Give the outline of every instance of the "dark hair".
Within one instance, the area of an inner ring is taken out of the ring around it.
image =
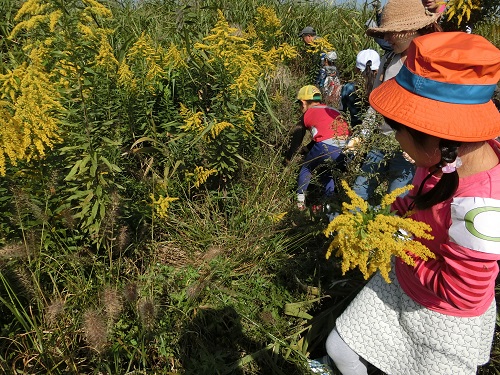
[[[439,23],[435,22],[434,22],[429,25],[428,25],[423,28],[418,30],[419,35],[424,35],[429,34],[435,32],[443,32],[443,29]]]
[[[439,139],[439,146],[441,157],[440,161],[436,164],[429,174],[421,183],[415,196],[411,196],[413,201],[409,208],[415,207],[419,209],[424,209],[429,208],[452,197],[458,188],[459,180],[458,172],[456,170],[451,173],[443,173],[436,185],[428,191],[422,194],[422,190],[425,182],[445,165],[454,162],[458,156],[458,149],[462,142],[444,139]],[[405,129],[412,137],[415,143],[419,145],[423,145],[430,135],[408,127],[389,118],[384,118],[387,124],[396,131]]]
[[[372,63],[371,59],[366,62],[365,68],[362,74],[364,78],[364,85],[366,97],[369,97],[370,94],[373,89],[373,87],[375,80],[376,74],[377,71],[371,69]]]

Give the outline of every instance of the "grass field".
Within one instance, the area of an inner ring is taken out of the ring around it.
[[[308,81],[312,57],[297,34],[305,25],[313,25],[324,40],[336,49],[342,81],[356,79],[354,65],[358,50],[379,47],[364,34],[365,22],[374,13],[371,5],[344,2],[333,7],[309,1],[233,1],[165,0],[161,1],[29,0],[0,0],[0,265],[0,373],[13,374],[309,374],[306,359],[324,355],[323,344],[338,315],[366,282],[358,270],[342,275],[339,258],[324,259],[330,241],[322,234],[328,222],[323,214],[295,210],[295,181],[300,159],[284,168],[283,157],[291,130],[299,116],[294,100],[297,90]],[[361,148],[347,172],[336,172],[349,182],[356,176],[363,151],[373,146],[392,148],[374,137]],[[477,30],[498,45],[498,25],[495,20],[477,25]],[[497,336],[490,364],[479,371],[483,374],[498,374],[500,346]],[[339,187],[335,207],[347,197]]]

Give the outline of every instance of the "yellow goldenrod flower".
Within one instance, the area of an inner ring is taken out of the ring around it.
[[[309,45],[307,51],[307,52],[315,54],[326,52],[334,50],[334,48],[332,44],[326,39],[328,35],[323,36],[325,37],[318,37],[313,40]]]
[[[93,40],[97,39],[96,32],[97,31],[93,28],[86,25],[82,23],[78,23],[77,26],[78,31],[82,34],[83,38],[87,40]]]
[[[256,90],[258,77],[261,75],[261,70],[258,65],[248,63],[241,71],[240,75],[235,79],[233,84],[229,87],[232,92],[233,90],[238,97],[243,96],[249,97],[253,95]]]
[[[163,76],[164,72],[163,68],[157,63],[154,61],[148,61],[148,69],[146,75],[146,81],[151,82],[155,81]]]
[[[447,21],[451,20],[455,16],[457,17],[458,25],[462,23],[464,16],[467,22],[468,20],[469,22],[472,11],[479,9],[481,9],[482,4],[482,0],[449,0],[447,3],[447,9],[446,13],[448,17],[447,16]]]
[[[85,11],[91,12],[92,14],[105,18],[112,18],[113,16],[111,10],[104,5],[99,2],[95,0],[83,0],[83,3],[87,5]]]
[[[108,39],[105,35],[101,35],[101,41],[100,46],[98,54],[95,59],[96,61],[96,66],[101,67],[106,71],[111,72],[115,72],[119,64],[116,58],[115,58],[113,50],[111,46],[108,41]]]
[[[265,26],[278,28],[281,27],[281,22],[279,18],[277,16],[274,10],[266,6],[259,6],[257,9],[257,19]]]
[[[28,20],[20,22],[13,28],[10,34],[9,38],[14,38],[21,30],[30,31],[34,30],[35,29],[41,24],[46,23],[50,21],[50,19],[48,15],[32,15]]]
[[[279,55],[281,61],[287,60],[288,59],[292,59],[298,56],[298,51],[296,47],[292,46],[287,43],[282,43],[277,50],[277,52]]]
[[[211,137],[214,139],[225,129],[228,128],[234,128],[234,125],[228,122],[224,121],[222,122],[216,122],[212,127],[210,130]]]
[[[170,203],[179,199],[179,198],[170,197],[166,196],[159,195],[157,200],[156,198],[155,200],[154,193],[150,195],[152,202],[152,204],[154,208],[156,215],[161,218],[166,218],[168,215],[168,209],[170,205]]]
[[[150,36],[143,32],[138,39],[129,50],[127,54],[127,61],[131,70],[138,79],[138,81],[142,79],[147,89],[153,90],[153,87],[157,80],[163,77],[164,71],[161,65],[161,57],[163,53],[160,47],[156,48],[153,44]]]
[[[336,249],[336,256],[342,256],[342,272],[358,267],[366,279],[379,269],[386,282],[390,283],[389,275],[392,255],[401,258],[406,264],[415,265],[414,256],[425,260],[436,257],[424,244],[412,238],[434,239],[430,233],[431,227],[425,223],[416,221],[410,218],[397,216],[390,212],[390,206],[399,194],[412,188],[411,185],[385,196],[382,200],[382,205],[378,207],[371,207],[363,199],[358,197],[348,186],[343,180],[342,185],[351,200],[350,204],[344,202],[342,213],[332,220],[324,231],[325,236],[334,236],[326,254],[327,260]]]
[[[282,221],[287,214],[289,212],[281,212],[283,213],[274,214],[270,216],[271,221],[274,223],[278,223]]]
[[[22,5],[16,14],[15,18],[14,16],[14,21],[19,21],[23,16],[28,15],[38,14],[43,12],[47,7],[47,4],[43,4],[43,1],[39,0],[26,0]]]
[[[247,39],[254,39],[258,38],[257,31],[256,33],[255,27],[253,24],[249,24],[249,25],[246,30],[246,32],[245,34]]]
[[[396,189],[390,193],[387,194],[382,198],[380,206],[382,207],[386,207],[391,205],[396,199],[399,196],[405,192],[412,188],[412,187],[413,186],[409,185],[408,186],[402,187]]]
[[[255,112],[256,106],[256,102],[254,101],[252,105],[249,109],[245,109],[241,111],[241,115],[238,118],[242,123],[243,126],[246,131],[250,133],[254,130]]]
[[[193,186],[197,188],[206,182],[209,176],[218,173],[217,169],[207,169],[201,166],[197,166],[194,171],[193,173],[189,173],[188,176],[193,176],[194,181]]]
[[[186,62],[186,59],[187,53],[185,49],[180,50],[174,43],[171,43],[170,46],[165,55],[165,59],[168,64],[173,68],[176,69],[183,68],[187,68],[188,66]]]
[[[341,184],[349,198],[350,198],[351,202],[350,204],[346,202],[343,203],[343,211],[354,211],[352,212],[361,211],[362,213],[366,213],[368,209],[368,203],[358,196],[354,191],[349,188],[349,186],[346,181],[342,181]]]
[[[203,112],[198,112],[194,113],[190,110],[183,104],[181,102],[179,113],[184,120],[184,124],[180,128],[186,131],[190,131],[201,132],[204,128],[204,116]]]
[[[36,51],[31,51],[34,59],[30,65],[24,64],[5,75],[0,75],[0,97],[5,100],[0,101],[0,155],[0,175],[5,174],[5,161],[7,156],[15,166],[17,161],[22,159],[29,160],[35,157],[43,157],[47,148],[52,148],[54,144],[61,140],[58,134],[59,116],[63,109],[60,103],[60,95],[58,89],[50,80],[50,74],[45,72],[41,61],[36,60]]]
[[[118,85],[125,88],[130,92],[133,92],[136,88],[137,86],[136,81],[132,72],[127,64],[125,60],[123,60],[120,64],[118,70]]]
[[[266,6],[261,6],[257,8],[257,15],[255,21],[257,30],[262,34],[266,34],[265,37],[277,37],[282,34],[281,27],[281,21],[277,16],[274,10]]]
[[[60,87],[69,88],[72,81],[74,81],[78,79],[77,69],[75,65],[71,61],[64,59],[60,59],[58,62],[58,69],[54,70],[59,79],[58,83]]]
[[[150,36],[144,32],[141,35],[132,46],[127,53],[127,57],[131,59],[138,59],[140,60],[144,58],[149,61],[158,61],[160,57],[158,50],[154,47]]]
[[[61,10],[57,10],[49,14],[49,28],[50,32],[54,32],[57,24],[63,14]]]

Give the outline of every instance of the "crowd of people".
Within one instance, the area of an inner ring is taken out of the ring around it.
[[[493,99],[500,77],[500,50],[486,39],[467,30],[443,32],[438,23],[445,9],[443,3],[430,0],[388,0],[379,17],[368,24],[366,34],[376,39],[382,53],[371,48],[357,53],[356,67],[363,79],[363,90],[358,90],[356,81],[340,84],[336,63],[337,53],[324,53],[315,83],[302,87],[296,97],[302,116],[293,131],[291,145],[285,157],[288,164],[298,150],[307,131],[311,132],[312,142],[301,151],[305,156],[298,176],[297,207],[302,210],[308,205],[307,192],[313,172],[319,171],[326,199],[335,199],[335,179],[330,169],[344,166],[352,128],[381,118],[377,132],[398,142],[401,149],[390,153],[375,149],[368,151],[352,190],[367,201],[380,183],[373,177],[382,172],[387,176],[387,192],[412,183],[414,187],[408,194],[398,197],[391,208],[399,215],[409,215],[412,219],[427,223],[432,229],[433,240],[416,239],[424,244],[436,255],[435,259],[424,260],[416,258],[413,267],[396,258],[390,274],[391,283],[387,283],[379,274],[374,275],[338,319],[326,342],[326,356],[314,362],[315,372],[326,374],[333,366],[344,375],[367,375],[369,364],[388,374],[476,374],[478,367],[489,361],[496,319],[495,282],[499,271],[500,249],[500,152],[500,112]],[[299,33],[306,44],[317,38],[315,29],[309,26]]]

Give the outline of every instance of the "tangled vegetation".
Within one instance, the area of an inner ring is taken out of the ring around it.
[[[365,23],[375,10],[370,6],[314,4],[308,1],[118,0],[0,0],[0,281],[0,373],[11,374],[307,374],[306,358],[322,353],[322,345],[337,316],[365,281],[356,269],[343,277],[339,259],[323,260],[329,243],[322,233],[327,224],[319,217],[292,211],[296,166],[283,168],[282,156],[290,130],[297,119],[294,95],[307,80],[311,51],[307,52],[297,34],[305,25],[314,25],[322,37],[312,48],[336,50],[343,80],[355,79],[354,60],[359,50],[378,46],[364,34]],[[486,18],[476,29],[499,45],[497,18]],[[357,172],[362,148],[343,177],[350,181]],[[373,135],[362,147],[393,148]],[[494,349],[491,366],[481,370],[486,374],[500,363],[498,344]],[[337,205],[348,198],[340,188]]]

